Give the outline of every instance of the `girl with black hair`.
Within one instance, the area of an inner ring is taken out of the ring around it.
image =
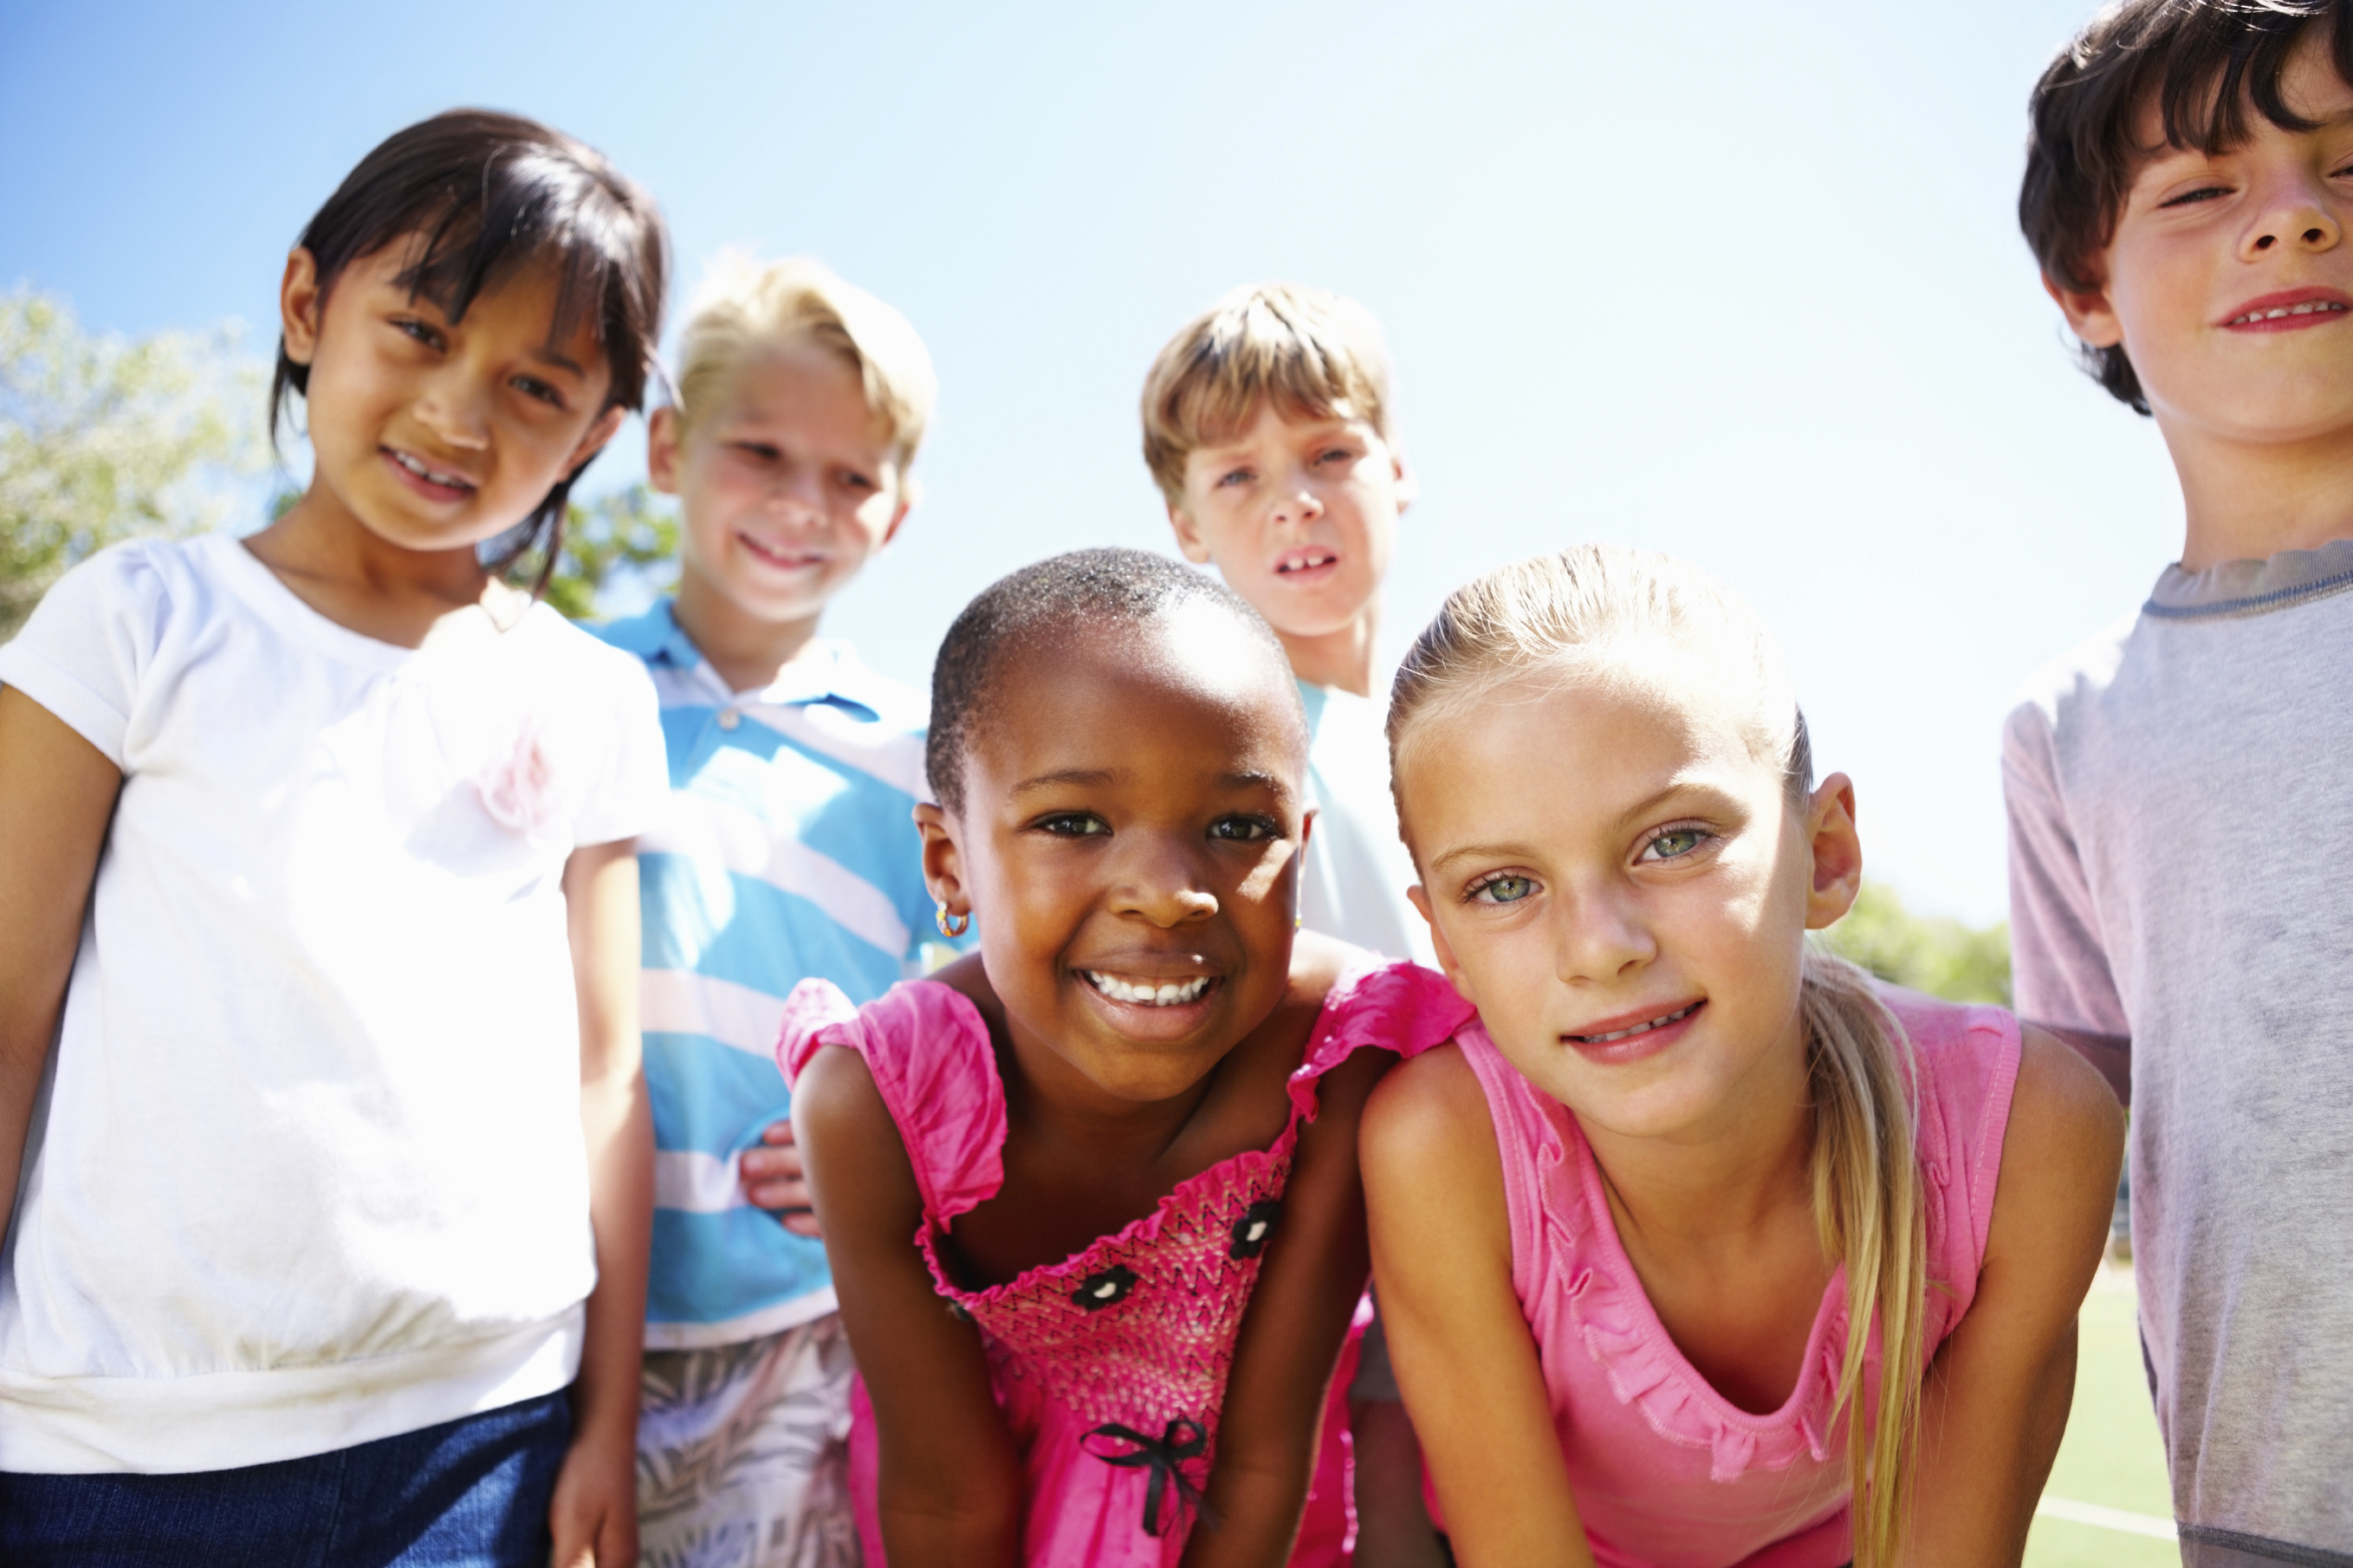
[[[1013,574],[975,599],[948,632],[935,666],[927,772],[939,803],[915,808],[943,932],[977,917],[980,951],[857,1010],[830,984],[808,980],[788,1000],[781,1051],[843,1317],[864,1379],[850,1441],[851,1479],[869,1563],[1123,1568],[1344,1563],[1345,1375],[1334,1375],[1369,1268],[1355,1148],[1357,1116],[1391,1053],[1436,1045],[1471,1013],[1437,973],[1297,931],[1301,854],[1309,834],[1305,720],[1286,657],[1268,625],[1228,589],[1171,560],[1130,550],[1065,554]]]
[[[636,1554],[631,1470],[652,1160],[636,1026],[637,882],[631,841],[662,803],[666,781],[653,694],[640,668],[499,579],[519,555],[552,560],[569,486],[641,398],[663,294],[665,233],[650,200],[590,149],[528,120],[462,110],[411,126],[370,153],[308,226],[286,265],[275,413],[290,389],[303,397],[315,473],[295,506],[252,538],[134,542],[102,552],[63,578],[0,659],[0,1165],[23,1171],[0,1274],[0,1557],[10,1563],[625,1563]]]

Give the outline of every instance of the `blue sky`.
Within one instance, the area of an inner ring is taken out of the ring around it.
[[[2040,663],[2134,607],[2179,546],[2180,502],[2155,432],[2081,378],[2013,224],[2026,89],[2089,4],[1977,0],[1964,6],[1810,0],[1477,5],[143,5],[6,2],[0,19],[0,288],[20,280],[69,296],[89,325],[128,333],[243,317],[267,349],[282,255],[313,208],[366,149],[403,123],[461,102],[526,111],[583,136],[656,192],[674,226],[681,297],[721,247],[815,255],[902,308],[932,344],[944,385],[919,511],[830,619],[876,666],[914,682],[961,603],[1013,565],[1082,543],[1169,544],[1137,447],[1135,394],[1153,351],[1186,316],[1239,281],[1283,276],[1354,294],[1384,320],[1399,370],[1401,436],[1423,491],[1406,521],[1382,640],[1393,658],[1451,586],[1494,564],[1587,537],[1685,552],[1730,579],[1763,610],[1788,647],[1824,764],[1855,775],[1870,867],[1921,908],[1991,920],[2006,906],[1997,742],[2010,696]],[[592,490],[642,470],[641,433],[591,471]]]

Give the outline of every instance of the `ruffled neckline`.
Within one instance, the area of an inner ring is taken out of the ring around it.
[[[1620,1404],[1635,1405],[1653,1431],[1671,1443],[1709,1450],[1711,1479],[1723,1483],[1752,1469],[1781,1470],[1805,1458],[1820,1464],[1829,1458],[1834,1435],[1828,1421],[1849,1323],[1844,1266],[1835,1270],[1810,1327],[1798,1380],[1780,1407],[1763,1414],[1746,1412],[1727,1399],[1681,1353],[1650,1300],[1609,1212],[1600,1171],[1571,1111],[1529,1087],[1542,1115],[1535,1161],[1540,1221],[1556,1233],[1555,1255],[1579,1260],[1566,1293],[1573,1325]],[[1875,1375],[1880,1349],[1875,1329],[1867,1353],[1866,1379]]]

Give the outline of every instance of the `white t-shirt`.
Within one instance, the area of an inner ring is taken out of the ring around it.
[[[1412,906],[1405,890],[1419,880],[1398,831],[1391,787],[1384,709],[1353,693],[1299,681],[1310,731],[1310,782],[1319,814],[1306,851],[1301,914],[1305,926],[1392,958],[1410,958],[1434,967],[1436,962],[1428,924]]]
[[[504,634],[479,609],[451,616],[416,651],[364,638],[317,615],[231,538],[107,550],[61,579],[0,658],[0,678],[68,723],[121,769],[122,784],[27,1146],[15,1219],[0,1263],[0,1471],[205,1471],[308,1456],[440,1423],[559,1389],[575,1375],[594,1262],[579,1100],[579,1044],[561,872],[574,847],[628,838],[655,822],[668,782],[653,692],[639,663],[535,605]]]

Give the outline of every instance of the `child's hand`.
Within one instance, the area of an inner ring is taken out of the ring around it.
[[[745,1151],[740,1161],[742,1186],[752,1204],[776,1214],[784,1226],[795,1235],[815,1238],[821,1234],[811,1203],[801,1151],[797,1146],[790,1121],[781,1119],[763,1131],[763,1146]]]
[[[574,1440],[557,1478],[550,1510],[550,1526],[553,1538],[552,1568],[634,1568],[638,1557],[634,1434],[614,1436],[584,1429]]]

